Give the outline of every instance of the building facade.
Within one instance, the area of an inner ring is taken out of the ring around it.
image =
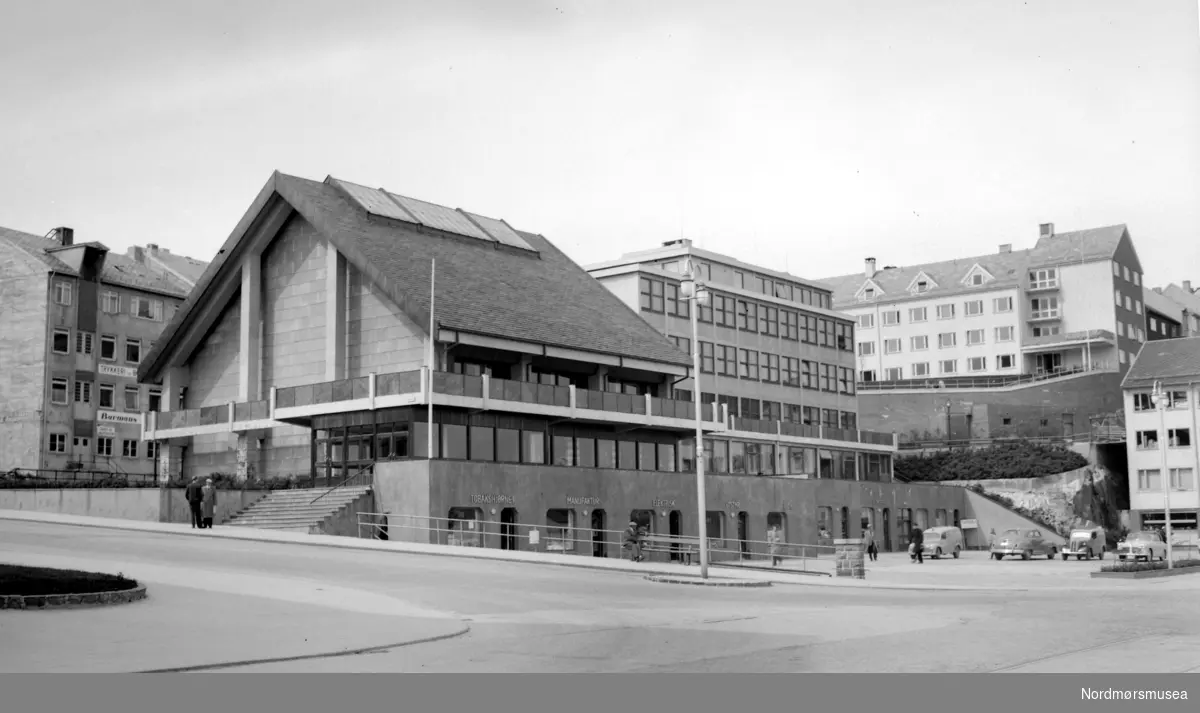
[[[1167,496],[1170,504],[1172,526],[1176,540],[1197,541],[1197,514],[1200,507],[1196,478],[1200,471],[1200,451],[1196,439],[1200,421],[1200,338],[1193,337],[1148,342],[1142,349],[1124,380],[1126,443],[1129,473],[1130,503],[1136,526],[1147,529],[1164,527]],[[1161,414],[1151,395],[1156,383],[1160,383],[1166,396],[1165,410]],[[1169,495],[1164,495],[1165,484]]]
[[[1184,307],[1163,294],[1162,288],[1144,289],[1144,297],[1147,341],[1154,341],[1168,339],[1173,339],[1185,336],[1184,327],[1186,319]]]
[[[896,538],[909,522],[950,520],[963,510],[963,495],[956,489],[891,483],[892,437],[841,427],[841,411],[853,412],[853,397],[828,388],[822,409],[840,408],[836,427],[726,416],[732,401],[703,403],[700,415],[674,386],[689,378],[690,355],[539,235],[518,231],[498,220],[334,179],[317,182],[276,173],[269,180],[138,372],[140,380],[163,390],[163,412],[146,415],[145,435],[160,443],[160,473],[165,479],[227,471],[241,477],[287,477],[325,488],[353,482],[371,486],[394,539],[428,539],[430,534],[411,523],[439,522],[462,533],[498,530],[500,546],[529,547],[525,527],[547,532],[555,548],[617,556],[618,532],[631,518],[661,534],[697,532],[699,509],[695,499],[696,427],[704,429],[710,476],[705,510],[711,536],[763,540],[769,523],[781,524],[788,542],[815,542],[820,533],[856,533],[865,525]],[[799,462],[810,479],[769,473],[779,462]],[[826,361],[840,364],[836,330],[828,326]],[[851,466],[834,465],[833,447],[851,455]]]
[[[160,391],[138,384],[137,367],[188,292],[189,286],[168,272],[126,256],[112,254],[100,243],[75,244],[73,229],[60,227],[46,237],[0,228],[0,288],[6,309],[0,329],[0,371],[4,372],[0,427],[0,467],[54,470],[74,470],[153,475],[156,467],[155,445],[141,439],[141,412],[159,407]]]
[[[1171,284],[1163,288],[1154,289],[1177,306],[1180,310],[1181,336],[1190,337],[1200,336],[1200,290],[1194,289],[1190,280],[1184,280],[1181,285]]]
[[[694,247],[688,239],[670,241],[658,249],[630,254],[588,268],[590,274],[687,353],[692,349],[691,303],[680,295],[681,274],[690,260],[710,293],[709,304],[700,306],[697,315],[703,404],[714,403],[731,417],[738,432],[779,435],[795,429],[825,441],[818,449],[793,448],[785,441],[748,435],[728,441],[714,437],[711,447],[715,449],[714,472],[775,474],[877,481],[891,479],[891,454],[874,448],[864,449],[845,436],[859,431],[855,378],[854,325],[846,316],[831,309],[832,293],[819,284]],[[691,399],[695,386],[689,378],[676,384],[675,393],[684,400]],[[885,438],[872,445],[892,446],[890,438]]]
[[[858,320],[856,352],[858,379],[864,383],[885,382],[919,388],[922,384],[981,383],[1100,370],[1123,373],[1145,337],[1141,265],[1125,225],[1056,234],[1053,224],[1043,224],[1035,247],[1016,251],[1008,243],[993,254],[922,265],[877,269],[875,258],[867,258],[864,273],[823,280],[833,291],[834,307]]]

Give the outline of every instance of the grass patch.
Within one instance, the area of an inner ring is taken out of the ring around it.
[[[1148,562],[1118,561],[1101,567],[1101,572],[1139,572],[1163,570],[1168,569],[1166,562]],[[1174,563],[1174,568],[1179,569],[1193,567],[1200,567],[1200,559],[1194,559],[1179,560]]]
[[[136,581],[126,578],[121,574],[113,575],[81,571],[31,567],[5,564],[0,563],[0,596],[33,596],[71,594],[89,594],[129,590],[138,586]]]

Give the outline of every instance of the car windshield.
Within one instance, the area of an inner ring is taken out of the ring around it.
[[[924,539],[939,539],[942,537],[942,533],[934,530],[928,530],[924,532]]]
[[[1156,541],[1160,540],[1159,536],[1155,533],[1145,532],[1140,532],[1129,535],[1128,539],[1130,541]]]
[[[1019,538],[1022,534],[1020,530],[1013,529],[1007,530],[1003,533],[1003,537],[1008,538]]]

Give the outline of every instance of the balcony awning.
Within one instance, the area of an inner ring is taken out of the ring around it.
[[[1022,346],[1022,353],[1040,353],[1058,351],[1068,348],[1080,348],[1090,344],[1094,345],[1099,344],[1109,346],[1115,346],[1115,337],[1113,333],[1106,330],[1091,330],[1050,336],[1029,338],[1026,344]]]

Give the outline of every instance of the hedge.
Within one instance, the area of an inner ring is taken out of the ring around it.
[[[895,459],[894,474],[898,480],[913,482],[933,482],[967,480],[987,480],[1021,478],[1037,478],[1066,472],[1087,466],[1088,460],[1072,450],[1057,446],[1050,446],[1024,441],[1020,441],[978,449],[944,451],[928,455],[899,456]]]
[[[1152,562],[1141,562],[1120,561],[1102,566],[1101,572],[1135,572],[1161,570],[1166,570],[1168,563],[1164,561]],[[1200,559],[1188,559],[1174,562],[1174,568],[1187,568],[1200,566]]]

